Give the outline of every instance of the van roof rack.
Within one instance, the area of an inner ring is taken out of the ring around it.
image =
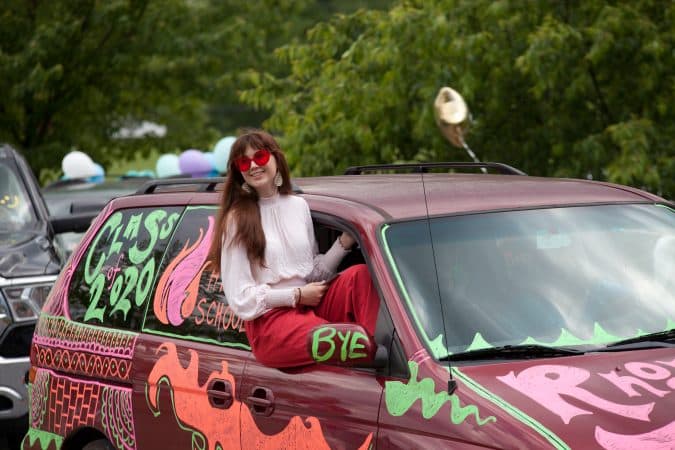
[[[166,193],[167,192],[215,192],[222,189],[216,189],[217,185],[224,183],[226,177],[192,178],[187,177],[185,178],[177,178],[155,179],[144,183],[135,193],[135,195],[146,194],[152,194],[159,191]],[[302,193],[302,190],[294,183],[292,183],[292,188],[295,193]]]
[[[224,182],[225,177],[196,178],[192,178],[187,177],[183,178],[175,178],[157,179],[151,180],[143,184],[134,194],[150,194],[154,193],[163,187],[171,187],[167,191],[176,192],[215,192],[217,184]]]
[[[418,163],[383,164],[356,166],[348,167],[343,174],[348,175],[357,175],[382,170],[407,170],[416,173],[424,173],[428,172],[432,169],[477,169],[493,169],[503,174],[512,175],[526,175],[526,173],[518,169],[503,163],[491,162],[422,162]]]

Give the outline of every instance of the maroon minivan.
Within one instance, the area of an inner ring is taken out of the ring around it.
[[[319,249],[324,251],[344,229],[354,234],[359,244],[338,269],[366,262],[382,299],[374,342],[355,324],[335,324],[314,330],[307,338],[307,349],[317,364],[290,369],[269,368],[255,361],[240,319],[229,309],[219,278],[212,275],[207,258],[222,179],[163,180],[148,183],[136,195],[112,200],[95,220],[58,279],[42,311],[32,343],[30,381],[30,429],[23,442],[23,450],[72,449],[441,449],[672,449],[675,436],[675,204],[637,189],[593,181],[529,177],[502,164],[486,163],[479,166],[504,173],[455,173],[466,164],[403,165],[409,173],[390,173],[391,166],[351,168],[346,175],[293,180],[311,207]]]

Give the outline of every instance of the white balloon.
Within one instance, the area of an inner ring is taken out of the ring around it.
[[[171,176],[180,175],[181,171],[179,167],[179,157],[174,154],[162,154],[158,159],[156,163],[156,172],[158,177],[162,178]]]
[[[232,144],[235,142],[236,138],[231,136],[226,136],[217,142],[215,146],[213,151],[215,162],[215,167],[219,172],[224,173],[227,171],[227,165]]]
[[[62,167],[65,177],[71,179],[86,178],[98,175],[98,170],[95,164],[88,155],[80,151],[71,151],[62,159]]]

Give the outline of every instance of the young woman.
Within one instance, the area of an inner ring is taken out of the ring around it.
[[[209,257],[213,267],[220,270],[224,292],[231,308],[245,323],[245,329],[254,354],[261,363],[273,367],[291,367],[313,363],[306,349],[307,334],[316,326],[333,322],[354,322],[360,324],[373,337],[379,305],[379,299],[366,266],[362,264],[351,267],[329,282],[342,259],[356,242],[349,233],[342,233],[325,254],[318,254],[309,207],[303,198],[292,194],[289,169],[283,153],[272,135],[260,130],[252,130],[240,136],[232,145],[228,165],[228,170]]]

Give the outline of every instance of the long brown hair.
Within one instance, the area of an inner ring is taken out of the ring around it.
[[[264,257],[266,242],[261,222],[260,212],[258,206],[258,195],[253,188],[249,194],[241,188],[244,180],[234,161],[239,157],[245,154],[247,148],[259,149],[264,148],[269,150],[275,158],[278,170],[283,180],[279,190],[279,194],[286,195],[293,193],[290,178],[290,171],[284,155],[275,139],[268,133],[262,130],[254,129],[249,129],[242,133],[232,145],[228,161],[228,169],[215,226],[214,234],[208,256],[213,272],[220,272],[222,243],[222,238],[227,230],[228,220],[236,220],[237,230],[232,243],[244,244],[251,267],[265,265]]]

